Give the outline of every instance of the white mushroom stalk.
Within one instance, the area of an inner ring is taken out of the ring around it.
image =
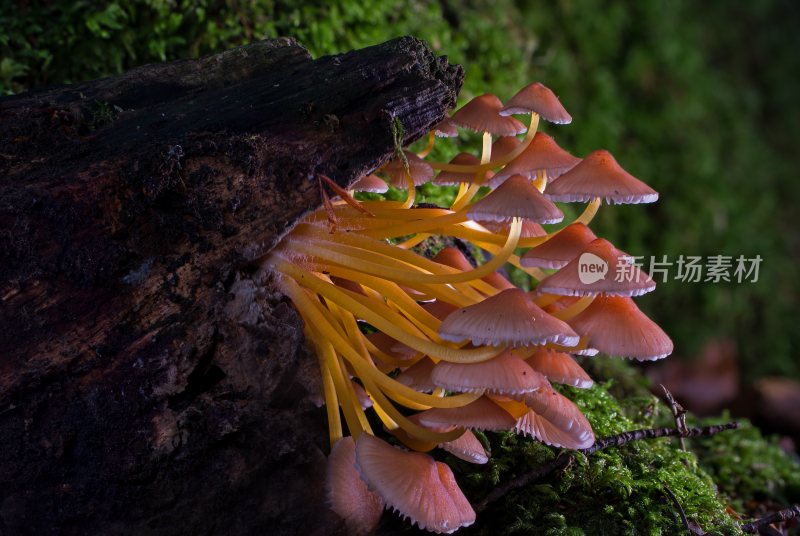
[[[292,301],[305,322],[305,332],[319,358],[332,450],[329,489],[332,507],[355,533],[370,533],[384,504],[422,528],[436,532],[451,532],[474,521],[475,515],[447,466],[423,453],[439,447],[473,463],[486,463],[487,455],[469,429],[515,430],[557,447],[581,448],[591,445],[595,436],[580,409],[551,387],[550,381],[589,389],[593,381],[569,354],[588,355],[602,351],[629,358],[657,359],[673,349],[668,337],[633,305],[629,297],[652,291],[655,285],[645,272],[636,272],[639,281],[619,284],[607,279],[595,286],[577,279],[577,256],[587,251],[615,269],[629,257],[587,229],[604,198],[613,203],[653,202],[658,194],[623,170],[607,152],[595,152],[581,162],[537,130],[540,118],[561,125],[572,119],[552,92],[539,83],[521,90],[506,106],[494,95],[479,96],[433,129],[427,147],[418,154],[398,151],[396,159],[377,172],[397,186],[409,189],[405,201],[357,201],[344,190],[333,188],[342,199],[326,199],[326,206],[302,220],[265,259],[262,269]],[[449,164],[426,161],[437,135],[453,136],[458,126],[483,133],[480,151],[465,151]],[[433,179],[434,170],[442,170],[441,181],[460,186],[452,207],[416,207],[416,187]],[[489,251],[490,259],[476,265],[452,247],[429,259],[411,249],[431,235],[450,237],[469,249]],[[518,289],[501,274],[510,263],[542,283],[531,293]],[[561,232],[563,213],[553,200],[588,202],[582,214]],[[353,183],[351,191],[385,191],[380,178],[372,174]],[[383,429],[413,453],[379,440]],[[474,194],[488,184],[497,188],[477,202]],[[510,114],[531,114],[527,128]]]

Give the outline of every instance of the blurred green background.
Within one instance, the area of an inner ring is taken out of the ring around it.
[[[785,375],[800,379],[800,360],[794,354],[800,340],[797,270],[799,232],[795,221],[800,193],[800,150],[796,150],[800,123],[800,3],[788,0],[690,2],[678,0],[419,1],[375,0],[287,1],[253,0],[161,0],[100,2],[55,0],[4,2],[0,8],[0,95],[50,84],[72,82],[114,74],[144,63],[198,56],[266,37],[294,36],[317,56],[368,46],[403,34],[414,34],[467,70],[462,100],[490,90],[505,100],[527,82],[539,80],[554,89],[576,120],[568,127],[544,127],[566,148],[580,157],[597,147],[610,150],[624,167],[662,193],[658,204],[604,208],[593,227],[629,253],[646,256],[725,255],[763,258],[758,283],[698,283],[668,282],[638,302],[675,339],[677,359],[694,357],[710,341],[732,341],[745,385],[764,375]]]

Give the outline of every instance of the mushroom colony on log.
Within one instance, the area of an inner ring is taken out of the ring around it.
[[[439,447],[470,463],[487,463],[488,455],[472,431],[513,430],[553,446],[576,449],[591,447],[595,440],[591,425],[574,403],[552,388],[551,382],[587,389],[594,383],[571,355],[605,354],[641,360],[661,359],[673,352],[670,338],[639,310],[631,298],[654,290],[656,284],[622,252],[587,228],[603,200],[611,204],[655,202],[659,194],[625,171],[607,151],[596,151],[581,159],[560,148],[552,137],[537,131],[539,119],[566,125],[573,119],[550,89],[537,82],[522,89],[504,105],[494,94],[479,95],[430,131],[428,146],[418,154],[398,149],[396,159],[341,192],[299,223],[264,260],[262,267],[293,302],[305,322],[305,332],[316,351],[322,376],[331,444],[327,480],[330,505],[357,535],[374,530],[384,508],[391,508],[423,529],[446,534],[473,523],[476,515],[447,465],[425,453]],[[457,137],[459,127],[483,134],[480,155],[462,151],[449,163],[426,161],[437,137]],[[451,236],[488,253],[490,259],[475,268],[458,248],[447,247],[430,259],[412,249],[433,235]],[[415,206],[416,187],[428,182],[460,187],[451,207]],[[498,271],[509,262],[540,282],[529,293],[518,288]],[[405,201],[354,200],[354,192],[385,192],[388,186],[381,175],[395,187],[408,189]],[[582,214],[571,224],[549,231],[542,226],[562,223],[565,215],[554,202],[588,202]],[[601,265],[600,278],[583,276],[586,258]],[[528,127],[512,116],[529,115]]]

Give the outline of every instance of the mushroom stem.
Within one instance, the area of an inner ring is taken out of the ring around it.
[[[462,209],[472,200],[479,190],[484,181],[486,172],[485,170],[479,170],[475,172],[472,183],[464,192],[460,188],[459,193],[451,207],[451,210],[458,211]],[[490,132],[484,132],[482,138],[482,149],[481,164],[485,164],[490,161],[492,148],[492,137]]]
[[[546,171],[537,171],[536,179],[533,182],[534,186],[541,192],[543,193],[547,184],[547,178]]]
[[[434,130],[430,130],[428,137],[428,142],[425,148],[416,155],[421,158],[425,158],[431,152],[434,147],[436,139],[435,132]]]
[[[482,278],[494,272],[505,264],[517,245],[521,231],[522,221],[518,218],[514,218],[505,244],[490,261],[472,270],[448,274],[437,274],[417,272],[392,267],[370,260],[373,255],[366,251],[333,242],[325,243],[326,248],[314,247],[315,240],[291,240],[291,249],[298,252],[367,273],[403,283],[444,284],[462,283]]]
[[[407,167],[405,170],[405,178],[407,186],[407,195],[406,199],[401,206],[402,209],[408,209],[412,207],[416,198],[416,187],[413,179],[411,176],[410,171]]]
[[[393,338],[420,352],[445,361],[461,363],[475,363],[488,360],[502,352],[503,347],[482,347],[470,349],[460,349],[442,345],[410,334],[402,329],[396,322],[401,322],[401,316],[387,309],[383,312],[386,316],[378,314],[368,305],[364,303],[365,298],[341,289],[324,281],[277,254],[270,262],[278,272],[288,276],[283,280],[287,295],[294,301],[297,297],[299,302],[306,303],[310,301],[303,293],[300,285],[332,300]],[[326,335],[330,340],[340,340],[341,336],[332,328]]]
[[[582,223],[588,226],[596,214],[599,209],[601,202],[601,198],[595,198],[590,202],[589,202],[581,215],[573,223]]]
[[[414,247],[427,239],[433,235],[426,233],[420,233],[402,242],[395,245],[396,247],[407,250]]]
[[[293,300],[307,325],[310,325],[316,341],[321,341],[324,350],[337,352],[349,362],[369,393],[373,394],[373,390],[368,386],[372,384],[379,386],[398,402],[413,409],[446,408],[461,407],[474,401],[482,395],[482,391],[474,393],[466,393],[443,398],[418,392],[381,373],[367,356],[360,355],[335,329],[321,304],[312,300],[298,284],[290,278],[282,278],[283,291]],[[335,373],[338,367],[334,368],[334,381],[337,386],[337,392],[346,392],[343,384],[338,384]],[[336,366],[336,362],[327,364]]]
[[[473,173],[482,172],[501,167],[510,162],[522,153],[531,143],[538,127],[539,117],[537,113],[532,113],[530,125],[526,134],[520,145],[502,157],[496,160],[475,166],[452,164],[441,162],[427,162],[431,167],[436,170],[448,171],[460,173]]]
[[[576,316],[585,310],[595,299],[596,295],[589,295],[581,298],[572,304],[559,311],[554,311],[551,315],[561,320],[568,320]]]
[[[339,403],[331,372],[322,356],[321,352],[318,352],[318,359],[322,381],[328,423],[330,444],[331,448],[343,436],[341,420],[339,409]],[[306,329],[306,336],[310,339],[312,339],[311,331]]]
[[[350,434],[356,438],[364,431],[369,428],[369,424],[364,420],[359,419],[355,407],[361,408],[350,385],[351,391],[348,391],[346,379],[343,374],[337,357],[333,347],[325,338],[318,335],[315,328],[311,327],[309,329],[312,334],[312,340],[315,344],[319,353],[331,375]]]

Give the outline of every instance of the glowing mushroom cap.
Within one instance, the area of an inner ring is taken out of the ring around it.
[[[500,114],[506,116],[514,114],[522,114],[537,113],[543,119],[550,122],[558,124],[567,124],[571,123],[572,119],[571,115],[565,109],[556,95],[548,88],[539,82],[535,82],[525,87],[510,99],[500,112]]]
[[[457,309],[457,307],[448,303],[437,299],[430,302],[420,304],[420,306],[437,319],[441,321],[451,313]]]
[[[511,136],[524,133],[527,129],[522,123],[511,117],[500,116],[499,112],[503,106],[501,101],[493,94],[484,94],[473,99],[453,114],[451,120],[458,125],[479,132],[487,132],[495,135],[506,136]]]
[[[526,361],[531,367],[531,368],[545,376],[549,381],[562,384],[567,384],[579,388],[588,388],[592,386],[594,382],[589,376],[571,356],[562,352],[543,347],[540,348],[530,357]]]
[[[574,347],[580,339],[566,323],[549,315],[536,305],[523,290],[515,288],[505,290],[478,303],[455,311],[444,320],[439,329],[439,335],[445,340],[456,342],[470,340],[476,345],[505,345],[518,346],[541,345],[550,342]]]
[[[594,442],[593,432],[590,436],[584,429],[564,431],[540,415],[530,410],[517,420],[516,429],[517,433],[530,436],[546,444],[563,448],[580,449],[590,447]]]
[[[366,337],[373,345],[386,354],[398,360],[408,360],[412,358],[416,355],[416,351],[382,332],[376,332],[365,335]]]
[[[400,450],[371,435],[363,433],[356,443],[356,465],[364,481],[382,498],[385,503],[423,529],[438,533],[451,533],[462,527],[471,525],[475,519],[475,513],[470,504],[459,488],[449,467],[425,454]]]
[[[431,374],[431,381],[436,385],[450,391],[461,392],[474,392],[485,391],[490,393],[515,395],[530,392],[548,385],[543,375],[536,371],[523,360],[508,350],[491,359],[480,363],[469,364],[451,363],[442,361],[435,365]]]
[[[551,183],[546,190],[546,195],[554,201],[569,202],[583,202],[590,201],[595,198],[602,198],[611,204],[627,204],[650,203],[655,202],[658,198],[658,193],[647,185],[624,170],[610,153],[604,150],[598,150],[591,153],[572,169]]]
[[[431,378],[431,374],[435,365],[433,361],[427,357],[422,357],[418,362],[402,371],[395,379],[400,383],[418,391],[425,392],[433,391],[436,387]]]
[[[449,408],[433,408],[419,413],[418,418],[421,425],[428,427],[437,428],[447,426],[456,426],[471,429],[488,430],[492,431],[512,429],[516,421],[509,413],[485,396],[482,396],[476,400],[461,407]]]
[[[562,268],[581,253],[597,237],[584,223],[576,222],[565,227],[545,242],[527,251],[520,259],[520,264],[525,267],[536,267],[550,269]]]
[[[458,185],[462,183],[472,183],[475,178],[475,173],[445,171],[440,172],[433,182],[437,185]],[[476,166],[480,164],[480,159],[472,154],[462,152],[455,156],[450,162],[450,164]]]
[[[537,287],[537,292],[568,296],[582,296],[600,294],[623,296],[638,296],[654,290],[656,285],[648,274],[632,263],[633,258],[615,247],[608,241],[598,238],[589,243],[578,256],[574,258],[557,272],[542,280]]]
[[[377,525],[383,512],[383,502],[377,494],[369,490],[367,485],[361,478],[355,466],[355,443],[352,437],[347,436],[337,441],[334,445],[328,458],[326,481],[326,492],[331,509],[344,519],[349,533],[357,535],[364,535],[373,531]]]
[[[465,430],[463,434],[455,440],[439,444],[439,447],[459,458],[468,462],[478,464],[484,464],[488,462],[489,458],[482,444],[477,438],[471,430]]]
[[[351,189],[359,192],[384,193],[388,191],[388,184],[382,179],[374,174],[370,174],[362,177],[352,184]]]
[[[492,145],[492,149],[491,154],[492,160],[496,160],[502,158],[515,149],[522,143],[516,136],[500,136]]]
[[[541,422],[538,423],[537,434],[525,430],[525,433],[530,433],[545,442],[571,448],[587,448],[595,442],[594,434],[590,424],[578,407],[569,399],[552,389],[545,388],[525,395],[524,401],[533,411],[536,416],[550,423],[559,433],[555,433]],[[531,425],[536,425],[538,420],[529,415]],[[522,420],[525,416],[516,423],[519,432]]]
[[[496,187],[511,176],[519,174],[532,179],[537,172],[545,171],[549,182],[576,166],[581,160],[558,146],[552,137],[542,132],[537,132],[530,144],[523,152],[496,174],[492,178],[488,183],[490,187]]]
[[[606,296],[598,296],[589,307],[569,321],[575,331],[588,338],[588,345],[610,355],[641,360],[657,360],[672,354],[674,344],[658,325],[641,312],[632,299],[626,297]]]
[[[515,217],[526,218],[539,223],[557,223],[563,220],[564,214],[534,186],[530,180],[520,175],[515,175],[504,182],[497,188],[471,206],[468,211],[468,215],[472,220],[487,221],[508,221]]]
[[[429,164],[412,152],[404,150],[403,152],[408,162],[409,172],[415,186],[419,186],[431,181],[434,175],[434,170]],[[399,188],[406,188],[407,186],[404,163],[401,158],[395,158],[383,167],[381,171],[390,177],[392,186]]]
[[[445,117],[441,122],[434,126],[433,131],[437,137],[458,137],[458,130],[456,125],[449,117]]]

